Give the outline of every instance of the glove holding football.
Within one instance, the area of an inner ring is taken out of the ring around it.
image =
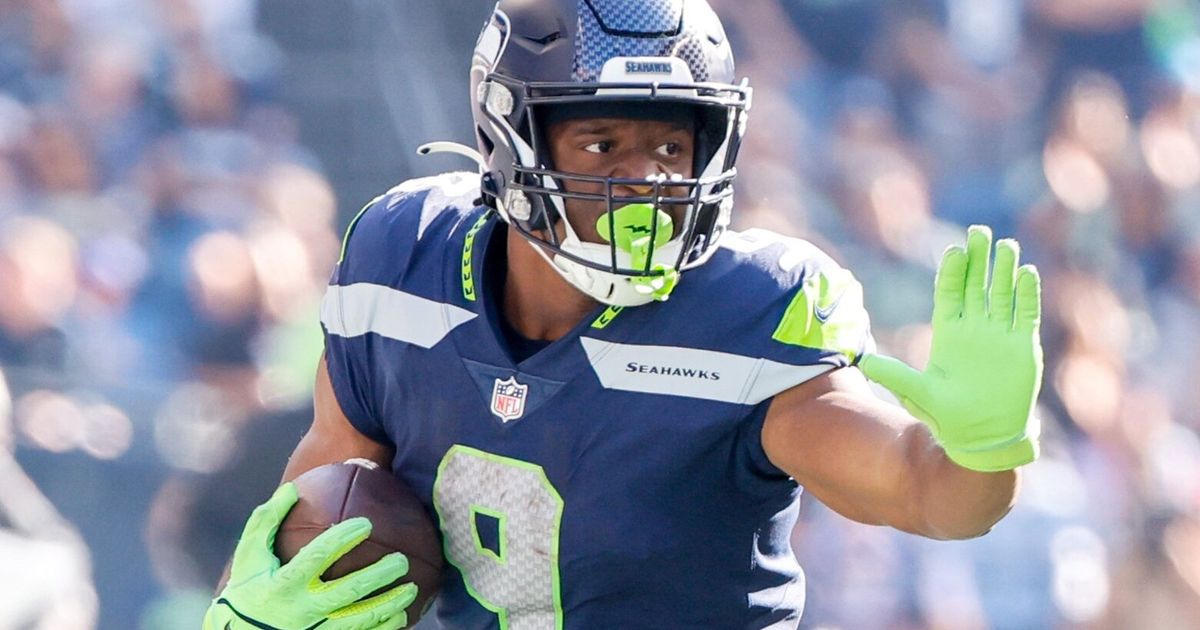
[[[323,630],[398,630],[408,625],[405,609],[417,596],[416,584],[405,583],[367,599],[362,598],[406,575],[409,563],[402,553],[392,553],[369,566],[339,579],[326,582],[319,576],[345,553],[368,537],[371,531],[371,523],[362,517],[349,519],[326,530],[301,549],[287,564],[281,564],[273,549],[276,534],[286,515],[299,498],[295,485],[289,482],[281,486],[268,501],[255,509],[248,521],[234,554],[229,582],[212,604],[205,617],[203,630],[304,630],[318,626]]]
[[[1037,457],[1040,426],[1031,413],[1040,389],[1043,367],[1039,330],[1041,313],[1039,276],[1033,265],[1018,266],[1019,244],[1013,239],[998,240],[989,289],[988,274],[993,238],[987,226],[972,226],[968,231],[967,248],[948,247],[939,266],[935,285],[931,351],[927,367],[921,372],[894,358],[868,354],[858,365],[866,376],[890,390],[913,416],[927,424],[949,458],[961,467],[986,472],[1009,470],[1033,461]]]

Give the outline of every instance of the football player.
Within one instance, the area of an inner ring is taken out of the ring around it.
[[[1017,243],[993,238],[983,226],[969,229],[965,247],[947,248],[935,282],[932,353],[924,371],[874,353],[860,286],[849,272],[807,242],[763,231],[729,232],[734,169],[752,95],[746,82],[736,82],[730,46],[717,17],[703,0],[501,0],[482,31],[471,62],[470,95],[479,150],[438,142],[421,151],[453,150],[477,161],[480,173],[457,173],[406,182],[369,203],[350,226],[320,314],[327,343],[316,386],[316,418],[286,467],[285,482],[314,467],[355,457],[374,459],[419,493],[437,520],[450,566],[436,606],[438,621],[451,628],[775,628],[796,626],[804,603],[803,575],[788,544],[803,487],[849,518],[935,538],[968,538],[986,533],[1013,505],[1020,467],[1037,456],[1037,425],[1030,415],[1041,380],[1039,280],[1033,267],[1019,266]],[[297,496],[287,482],[249,521],[232,566],[233,577],[210,608],[206,628],[399,628],[406,624],[411,583],[358,601],[405,571],[404,558],[395,556],[333,583],[314,577],[370,528],[359,520],[334,526],[282,568],[269,552],[271,536]],[[904,409],[874,398],[863,374],[895,392]]]

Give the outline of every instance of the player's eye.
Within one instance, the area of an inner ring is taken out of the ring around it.
[[[681,152],[681,144],[674,142],[669,142],[659,146],[656,150],[658,154],[664,157],[677,157]]]
[[[593,153],[608,153],[612,147],[611,143],[607,141],[600,141],[589,144],[584,147],[584,150]]]

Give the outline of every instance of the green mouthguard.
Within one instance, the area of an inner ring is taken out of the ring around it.
[[[611,215],[612,229],[610,231],[610,216],[606,214],[597,219],[596,228],[601,238],[631,255],[633,269],[644,269],[653,249],[665,245],[671,238],[673,231],[673,221],[670,215],[647,204],[630,204],[613,211]],[[660,263],[651,267],[651,271],[660,271],[662,275],[630,277],[630,281],[638,292],[652,295],[655,300],[665,301],[678,282],[679,272],[672,267]],[[651,246],[651,235],[654,231],[654,242]]]

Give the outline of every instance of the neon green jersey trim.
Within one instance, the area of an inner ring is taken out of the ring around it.
[[[341,250],[337,264],[341,264],[345,257],[350,236],[356,225],[361,218],[365,213],[375,202],[379,200],[382,196],[373,199],[363,206],[360,210],[354,217],[348,225],[343,237]]]
[[[617,317],[624,307],[620,306],[610,305],[591,323],[591,328],[598,329],[604,329]]]
[[[486,223],[489,215],[485,212],[469,230],[466,236],[462,255],[461,272],[464,299],[474,302],[477,295],[473,275],[473,250],[476,236]]]

